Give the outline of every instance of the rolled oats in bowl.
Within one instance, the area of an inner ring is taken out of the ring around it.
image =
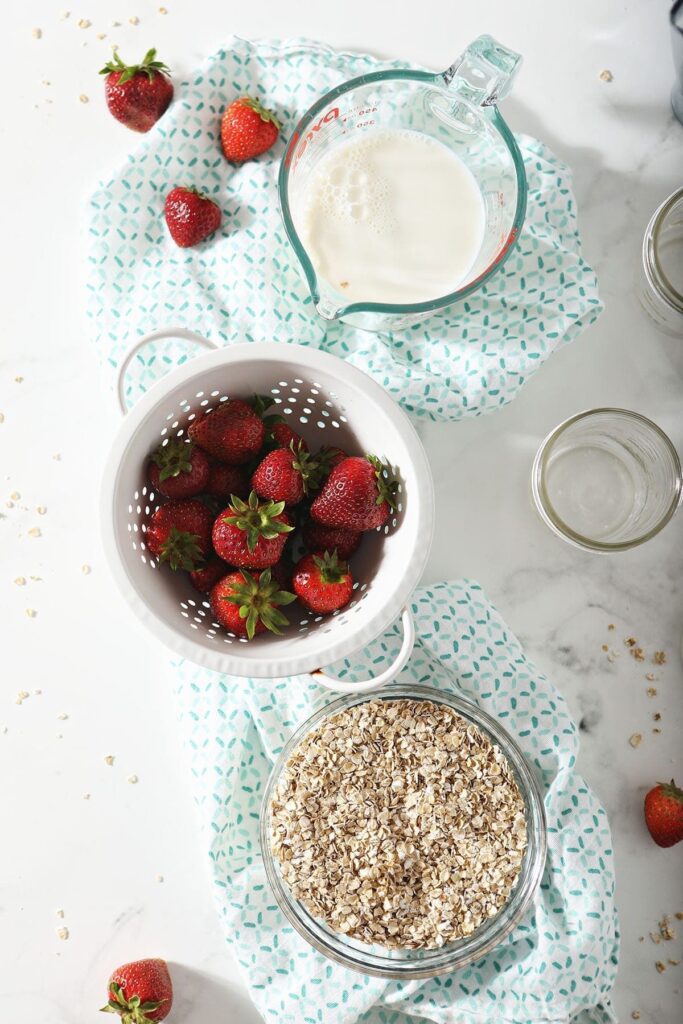
[[[340,698],[316,714],[296,732],[281,755],[268,786],[262,814],[262,846],[268,875],[281,908],[304,937],[326,954],[356,969],[392,977],[425,976],[450,970],[483,954],[509,932],[526,908],[540,879],[545,855],[545,833],[541,799],[533,775],[512,740],[496,722],[469,701],[438,690],[419,687],[393,687],[378,694]]]

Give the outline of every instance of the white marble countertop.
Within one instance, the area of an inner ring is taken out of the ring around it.
[[[421,427],[437,483],[437,535],[426,578],[477,577],[532,656],[563,691],[582,726],[581,769],[608,808],[614,836],[623,942],[614,1002],[623,1021],[637,1008],[644,1023],[668,1024],[680,1019],[683,965],[657,974],[654,960],[683,957],[683,937],[661,949],[646,938],[664,912],[683,910],[683,847],[658,850],[645,832],[640,805],[650,785],[681,770],[683,579],[682,517],[642,549],[615,557],[588,556],[563,545],[537,521],[528,503],[527,480],[535,447],[552,426],[574,411],[601,404],[628,406],[656,418],[683,452],[683,344],[658,334],[641,314],[632,289],[643,231],[653,209],[682,181],[683,129],[670,114],[671,64],[665,2],[622,0],[560,4],[490,0],[484,7],[425,0],[411,11],[353,0],[340,7],[267,1],[248,5],[167,0],[168,14],[160,15],[157,1],[86,0],[63,21],[65,1],[38,0],[5,8],[2,80],[3,320],[0,347],[0,586],[3,640],[0,673],[0,1008],[12,1024],[78,1024],[96,1019],[111,967],[141,955],[165,955],[172,963],[178,1002],[172,1021],[249,1024],[259,1019],[246,997],[214,912],[165,670],[165,655],[130,617],[107,574],[98,537],[98,478],[116,421],[113,402],[103,399],[81,312],[79,203],[99,175],[123,158],[136,139],[107,115],[97,74],[115,41],[132,58],[154,44],[180,78],[232,32],[248,37],[306,35],[344,46],[444,68],[473,36],[488,30],[525,55],[525,66],[504,111],[514,127],[538,135],[573,167],[586,255],[597,270],[607,311],[579,341],[556,354],[510,407],[482,420]],[[656,670],[658,697],[647,699],[646,666],[629,658],[621,642],[632,633],[648,651],[667,650],[669,664]],[[600,645],[613,639],[622,657],[609,663]],[[11,582],[18,575],[43,577],[21,589]],[[661,712],[661,735],[653,734],[653,712]],[[638,750],[628,745],[634,731],[645,736]],[[22,688],[33,694],[19,706],[14,699]],[[3,507],[13,491],[21,493],[13,508]],[[61,942],[55,929],[64,923],[69,939]]]

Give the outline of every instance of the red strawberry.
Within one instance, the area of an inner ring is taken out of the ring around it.
[[[356,531],[370,530],[382,525],[396,506],[395,495],[398,488],[398,483],[389,465],[381,462],[374,456],[369,455],[365,457],[347,457],[335,466],[311,506],[311,517],[316,521],[325,525]]]
[[[268,630],[281,635],[281,626],[288,625],[288,618],[278,609],[296,600],[295,595],[280,589],[280,583],[272,578],[270,568],[262,572],[251,574],[244,570],[228,574],[213,587],[210,599],[211,607],[216,620],[227,630],[239,636],[247,636],[250,640],[257,634]]]
[[[102,1007],[103,1012],[120,1014],[123,1024],[145,1024],[163,1021],[170,1011],[173,1003],[173,993],[172,984],[167,964],[163,959],[153,958],[124,964],[116,969],[111,976],[108,985],[109,1000],[106,1006]]]
[[[263,423],[259,417],[247,403],[239,399],[230,399],[194,421],[189,428],[190,438],[203,449],[216,458],[232,465],[243,465],[258,455],[263,445],[265,430]]]
[[[187,499],[168,502],[157,509],[150,518],[144,537],[150,553],[161,561],[166,561],[173,570],[182,569],[192,571],[205,560],[211,549],[211,531],[214,517],[206,506],[196,499]]]
[[[302,604],[311,611],[319,614],[332,612],[345,606],[351,598],[353,587],[353,580],[347,563],[339,559],[336,552],[325,551],[323,555],[309,554],[304,556],[295,567],[292,579],[292,587]]]
[[[154,489],[167,497],[177,499],[191,497],[200,493],[204,490],[209,480],[209,463],[205,454],[193,444],[173,437],[157,448],[151,457],[149,472],[150,480]]]
[[[318,464],[304,448],[295,449],[293,440],[291,448],[278,448],[268,453],[260,463],[252,476],[251,483],[252,488],[260,497],[283,502],[289,505],[294,505],[300,502],[310,489],[318,486]]]
[[[156,50],[150,48],[139,65],[125,66],[117,52],[99,73],[107,76],[105,80],[105,97],[109,111],[120,122],[137,132],[147,132],[166,111],[173,97],[173,86],[169,76],[170,72],[164,63],[156,60]]]
[[[268,432],[268,438],[271,439],[276,448],[291,448],[293,443],[296,450],[300,445],[303,451],[309,451],[308,446],[303,438],[284,422],[275,422],[270,428]]]
[[[670,783],[660,783],[648,792],[645,798],[644,807],[645,822],[650,833],[655,842],[662,847],[669,847],[675,845],[683,839],[683,792],[672,779]]]
[[[281,126],[273,113],[262,106],[259,101],[248,97],[242,97],[232,102],[224,111],[221,121],[221,144],[225,157],[231,162],[242,162],[253,158],[268,150],[275,143]]]
[[[249,486],[246,474],[240,467],[233,466],[215,461],[210,461],[209,476],[205,489],[206,493],[225,502],[230,500],[233,494],[243,498],[249,494]]]
[[[339,528],[329,527],[308,519],[304,526],[302,532],[304,542],[309,551],[317,553],[336,550],[339,557],[347,560],[359,547],[362,537],[362,533]]]
[[[214,555],[211,555],[205,564],[189,573],[190,579],[193,585],[198,592],[204,594],[208,594],[216,583],[231,569],[225,562]]]
[[[240,567],[260,569],[267,568],[279,561],[289,533],[293,530],[289,517],[284,512],[284,502],[260,502],[256,493],[252,490],[247,503],[235,496],[230,504],[216,519],[213,528],[213,543],[216,553],[228,563]]]
[[[173,239],[179,247],[191,247],[199,243],[217,230],[221,222],[221,211],[217,204],[206,195],[191,187],[177,186],[172,189],[166,197],[164,211],[166,222]]]

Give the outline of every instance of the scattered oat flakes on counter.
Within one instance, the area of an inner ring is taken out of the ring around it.
[[[608,652],[609,650],[609,645],[607,644],[602,644],[602,649],[604,652]]]
[[[656,696],[658,691],[655,687],[648,687],[646,691],[647,695],[649,698],[653,698]]]
[[[3,413],[0,413],[0,424],[5,422],[5,417]]]
[[[660,933],[650,932],[650,938],[653,943],[658,944],[661,942],[661,937]]]
[[[86,29],[90,27],[91,23],[89,19],[85,18],[81,18],[77,24],[80,29]]]
[[[61,461],[61,454],[59,453],[54,453],[51,458],[55,461]]]
[[[39,27],[34,27],[31,33],[33,38],[37,40],[41,39],[42,37],[42,31]]]
[[[87,793],[83,794],[83,800],[89,801],[91,799],[91,795],[89,792],[85,792]]]
[[[683,921],[683,912],[679,911],[680,912],[676,912],[674,916],[675,916],[677,920],[679,920]]]
[[[663,973],[666,969],[666,965],[661,961],[656,961],[655,964],[656,969],[659,973]]]
[[[113,755],[106,755],[104,758],[104,762],[109,766],[113,766],[115,760],[115,756]]]
[[[667,663],[667,657],[666,652],[662,650],[659,650],[654,652],[653,659],[653,663],[657,665],[663,665]]]
[[[608,631],[612,631],[616,629],[616,625],[613,623],[609,623],[607,627]]]
[[[61,926],[56,929],[56,933],[59,939],[64,941],[69,938],[69,929],[65,926]]]
[[[70,17],[70,13],[72,13],[68,10],[65,10],[61,12],[60,17],[61,20],[66,20]]]
[[[21,383],[24,381],[24,377],[20,375],[16,375],[14,379],[16,383]]]
[[[632,1019],[636,1020],[640,1020],[641,1015],[640,1011],[636,1010],[633,1010],[631,1014]]]
[[[57,715],[57,719],[61,721],[65,721],[69,718],[68,714],[62,712]]]
[[[635,733],[630,736],[629,740],[629,744],[634,748],[638,747],[642,741],[642,734],[638,733]]]
[[[679,959],[675,959],[669,958],[667,962],[671,965],[673,966],[677,966],[681,963]]]
[[[32,608],[26,608],[25,611],[26,616],[33,619],[37,617],[37,610]]]
[[[21,499],[21,494],[17,491],[13,491],[10,495],[10,499],[15,502]]]
[[[82,104],[86,104],[89,102],[89,98],[86,94],[82,93],[79,96],[79,100]]]
[[[41,530],[37,527],[33,527],[27,531],[27,535],[33,538],[41,537]]]
[[[611,83],[613,80],[613,73],[608,69],[603,69],[599,74],[600,80],[606,83]]]
[[[164,15],[168,13],[167,8],[166,8],[162,6],[158,8],[159,15],[160,14]]]
[[[676,939],[677,935],[675,931],[671,926],[671,918],[667,915],[665,915],[658,924],[661,937],[666,941],[671,941]]]
[[[651,672],[647,672],[645,676],[646,681],[652,682],[656,680],[656,675]]]
[[[661,713],[657,712],[656,711],[653,715],[653,720],[656,721],[660,721],[662,716],[661,717]]]
[[[56,916],[62,919],[63,919],[65,915],[64,910],[60,908],[56,910]]]
[[[83,575],[88,575],[92,572],[90,564],[84,563],[81,567],[81,571]]]
[[[139,780],[137,775],[136,774],[132,774],[127,777],[127,782],[131,784],[137,784]]]
[[[36,507],[36,509],[37,514],[44,515],[48,512],[46,506],[40,505]]]
[[[29,692],[24,690],[20,690],[17,694],[15,701],[16,705],[22,705],[23,701],[29,698],[30,696]]]
[[[14,584],[18,586],[25,586],[27,582],[26,578],[22,576],[19,576],[14,579]]]
[[[140,20],[139,17],[135,16],[131,16],[128,20],[131,25],[136,26],[138,25]]]
[[[164,877],[162,874],[158,874],[156,877],[156,881],[159,883],[163,883],[164,881]]]
[[[102,40],[106,38],[106,33],[100,32],[101,33],[97,33],[96,37],[98,40]]]

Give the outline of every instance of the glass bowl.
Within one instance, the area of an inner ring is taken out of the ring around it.
[[[361,973],[388,978],[407,979],[432,977],[459,969],[482,957],[500,944],[524,916],[540,884],[546,860],[547,844],[545,815],[540,787],[528,763],[514,740],[497,721],[470,701],[453,693],[416,685],[393,685],[382,690],[366,694],[344,696],[319,709],[294,732],[277,759],[266,786],[260,815],[260,842],[267,878],[280,908],[295,930],[316,949],[334,961]],[[378,699],[387,701],[403,699],[425,700],[446,705],[480,729],[506,755],[525,803],[528,842],[518,879],[508,901],[501,910],[472,934],[435,949],[399,950],[366,944],[334,931],[323,921],[315,917],[295,898],[282,878],[279,864],[272,854],[270,838],[271,798],[285,765],[295,747],[325,719],[360,703]]]

